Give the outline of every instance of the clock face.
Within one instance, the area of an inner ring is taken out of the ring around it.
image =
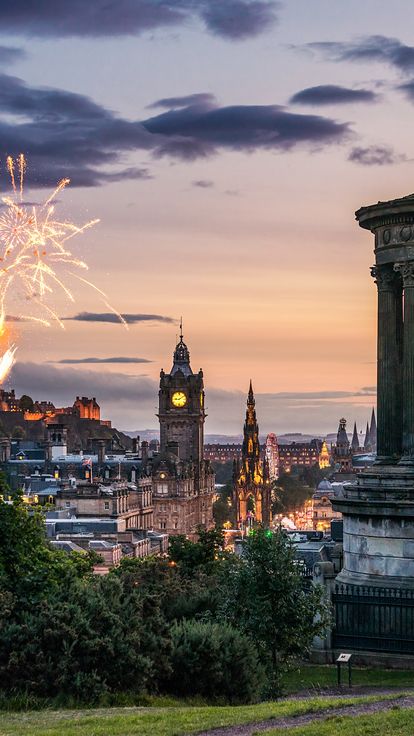
[[[187,398],[185,393],[181,391],[178,391],[173,394],[171,399],[172,403],[175,407],[181,408],[184,407],[187,402]]]

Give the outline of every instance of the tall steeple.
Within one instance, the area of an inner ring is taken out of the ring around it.
[[[260,457],[259,430],[256,415],[254,394],[251,379],[248,394],[246,416],[244,427],[244,437],[242,449],[242,461],[243,467],[242,472],[245,476],[246,481],[259,482],[262,478],[262,471]]]
[[[353,452],[353,453],[358,452],[360,448],[358,434],[356,424],[356,422],[354,422],[354,427],[352,440],[351,444],[351,448]]]
[[[370,427],[369,434],[370,443],[372,450],[372,451],[376,451],[377,443],[377,428],[375,412],[374,407],[372,410]]]
[[[337,449],[341,449],[347,452],[349,449],[349,441],[346,429],[346,418],[340,418],[339,425],[337,435],[337,446],[336,444]]]
[[[364,443],[364,451],[367,452],[371,452],[372,446],[371,448],[370,435],[370,430],[368,422],[367,421],[366,430],[366,431]]]
[[[176,346],[173,357],[173,366],[171,370],[171,375],[174,375],[179,369],[185,376],[194,375],[190,365],[190,354],[187,345],[184,343],[183,334],[182,317],[180,323],[180,336],[179,341]]]

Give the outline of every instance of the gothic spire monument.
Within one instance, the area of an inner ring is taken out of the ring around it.
[[[359,208],[355,215],[360,226],[375,236],[375,265],[370,269],[377,288],[378,310],[377,361],[377,425],[373,411],[367,438],[371,448],[376,444],[376,463],[360,474],[355,484],[347,486],[334,502],[334,510],[342,512],[344,524],[344,567],[338,578],[339,582],[362,586],[366,585],[414,590],[414,195]]]
[[[244,425],[244,435],[242,449],[242,458],[240,464],[236,464],[234,478],[233,494],[238,523],[245,526],[251,518],[257,524],[269,526],[271,515],[271,496],[270,483],[267,462],[262,460],[259,439],[259,429],[256,414],[254,393],[251,379],[247,401],[246,417]]]

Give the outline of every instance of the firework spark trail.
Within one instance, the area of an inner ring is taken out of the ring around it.
[[[108,303],[107,295],[91,282],[68,270],[67,267],[83,270],[87,270],[88,266],[85,262],[75,257],[67,247],[67,241],[98,223],[97,218],[79,226],[71,222],[54,219],[55,205],[54,201],[70,182],[67,178],[61,179],[49,197],[39,206],[26,206],[23,201],[26,160],[22,153],[16,161],[9,155],[6,160],[6,168],[9,174],[14,196],[3,196],[2,201],[6,211],[0,216],[0,337],[5,339],[6,306],[12,282],[15,295],[20,284],[28,300],[44,312],[46,316],[24,315],[23,319],[36,322],[48,327],[54,322],[64,329],[62,320],[47,301],[57,288],[71,302],[75,301],[72,292],[65,282],[65,275],[73,277],[98,293],[107,307],[118,316],[120,322],[129,329],[122,315]],[[0,356],[0,382],[4,380],[13,365],[17,345],[11,344]]]

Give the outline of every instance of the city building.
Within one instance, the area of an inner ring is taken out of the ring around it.
[[[173,364],[169,374],[161,370],[159,396],[160,449],[143,465],[152,477],[154,506],[154,528],[169,534],[183,534],[194,540],[196,536],[197,527],[201,525],[208,529],[214,527],[213,512],[213,504],[215,496],[214,474],[210,461],[204,458],[204,446],[205,400],[203,373],[201,369],[196,375],[191,369],[189,349],[184,342],[181,328],[180,338],[173,355]]]
[[[242,444],[227,444],[211,443],[204,446],[204,458],[210,462],[221,463],[231,462],[236,459],[240,459],[242,454]]]
[[[341,513],[333,509],[332,502],[334,498],[335,490],[340,484],[331,482],[326,478],[321,481],[312,497],[312,523],[313,529],[317,531],[328,532],[331,527],[331,523],[333,519],[342,519]]]
[[[337,466],[340,473],[352,473],[352,456],[353,454],[351,444],[347,435],[346,426],[347,423],[345,418],[340,418],[337,435],[336,444],[332,446],[332,455],[335,466]]]
[[[77,396],[75,401],[73,407],[74,412],[77,413],[80,419],[90,419],[100,421],[100,408],[96,401],[96,398],[94,397],[90,399],[86,397],[81,397]]]
[[[265,456],[267,463],[270,482],[275,481],[279,476],[279,449],[276,435],[273,432],[267,435],[265,446]]]
[[[331,457],[328,448],[326,440],[323,440],[318,460],[319,468],[324,469],[331,467]]]
[[[251,380],[250,382],[247,403],[246,417],[244,427],[244,438],[242,448],[242,461],[235,460],[233,482],[233,500],[236,511],[236,518],[241,528],[254,523],[269,526],[271,518],[271,489],[266,459],[262,460],[259,439],[259,429],[256,416],[254,393]]]
[[[306,443],[294,442],[287,444],[279,444],[279,473],[290,473],[294,467],[300,466],[311,467],[319,464],[319,458],[322,447],[322,441],[318,439],[314,439]]]

